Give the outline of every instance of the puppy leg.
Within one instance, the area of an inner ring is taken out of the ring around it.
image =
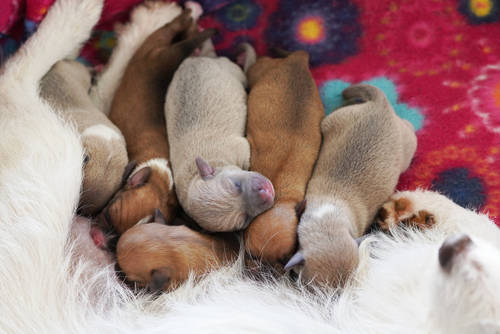
[[[141,5],[134,9],[131,15],[131,21],[120,29],[117,45],[113,52],[107,67],[103,71],[97,78],[96,83],[91,89],[90,96],[98,108],[108,116],[113,97],[121,81],[126,68],[132,57],[147,38],[151,34],[161,27],[170,22],[181,13],[181,9],[176,3],[167,3],[159,1],[150,1]]]
[[[387,233],[392,229],[402,225],[414,227],[423,230],[432,227],[435,223],[435,216],[426,210],[417,210],[415,206],[410,199],[393,195],[380,209],[376,218],[376,222],[381,230]]]
[[[59,0],[52,6],[36,32],[20,49],[11,60],[7,62],[0,84],[11,85],[13,81],[24,83],[23,88],[30,89],[29,93],[36,93],[39,81],[57,61],[74,55],[89,37],[92,29],[99,19],[102,10],[103,0]]]

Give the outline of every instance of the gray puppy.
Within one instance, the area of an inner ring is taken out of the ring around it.
[[[360,84],[351,86],[343,91],[344,106],[325,118],[321,125],[323,141],[319,157],[306,191],[307,208],[301,218],[298,229],[299,249],[289,262],[285,268],[298,272],[300,280],[305,283],[343,285],[358,265],[358,243],[356,239],[361,237],[372,222],[379,207],[393,194],[400,174],[408,168],[417,146],[413,125],[397,116],[383,92],[374,86]]]
[[[42,80],[40,96],[48,102],[56,109],[60,111],[62,117],[68,121],[74,122],[81,136],[86,155],[84,161],[84,176],[79,206],[80,212],[86,215],[97,213],[102,209],[121,185],[122,178],[128,159],[124,139],[120,131],[101,111],[96,108],[88,94],[91,84],[90,72],[81,64],[75,61],[63,60],[55,64]]]
[[[240,230],[248,226],[253,218],[273,205],[274,201],[274,190],[270,181],[259,173],[249,172],[250,146],[244,135],[247,115],[246,94],[247,79],[240,68],[225,57],[206,57],[202,55],[214,55],[212,44],[207,42],[202,48],[201,57],[189,57],[180,66],[176,72],[167,93],[165,108],[168,138],[170,145],[170,158],[178,199],[187,214],[206,230],[216,232]]]

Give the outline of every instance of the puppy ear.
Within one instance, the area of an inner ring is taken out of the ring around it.
[[[172,271],[173,270],[169,267],[162,267],[158,270],[154,269],[151,272],[151,281],[149,285],[149,290],[151,293],[155,293],[165,288],[169,281]]]
[[[196,162],[198,169],[199,173],[203,180],[206,180],[212,178],[215,171],[213,167],[212,167],[202,158],[198,156],[197,158],[196,156]]]
[[[144,185],[144,184],[147,180],[151,172],[151,167],[147,166],[142,168],[135,173],[128,181],[128,185],[132,188],[138,188]]]
[[[302,251],[298,251],[289,261],[284,268],[286,270],[288,270],[296,267],[301,266],[305,263],[306,260],[301,252]]]
[[[157,208],[155,212],[155,217],[154,221],[155,223],[159,223],[165,225],[167,225],[166,221],[160,209]]]
[[[122,178],[122,186],[125,184],[129,176],[135,168],[136,166],[136,160],[129,162],[125,168],[124,171]]]
[[[307,199],[306,201],[305,199],[301,201],[295,208],[296,215],[299,221],[306,208],[307,203]]]

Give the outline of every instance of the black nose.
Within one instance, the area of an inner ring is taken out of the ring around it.
[[[441,266],[446,272],[450,272],[453,262],[454,258],[466,248],[473,244],[472,240],[468,236],[464,234],[457,234],[446,240],[441,247],[439,251],[439,261]]]

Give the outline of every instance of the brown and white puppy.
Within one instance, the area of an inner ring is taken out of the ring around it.
[[[400,174],[407,169],[415,152],[417,142],[413,126],[407,121],[397,116],[383,92],[374,86],[359,84],[345,89],[342,94],[347,105],[335,111],[323,120],[321,127],[323,139],[321,151],[306,193],[307,207],[301,218],[298,229],[299,249],[285,268],[294,269],[305,284],[311,282],[321,285],[329,284],[342,286],[358,264],[358,245],[356,239],[361,237],[372,222],[378,209],[394,191]]]
[[[188,279],[190,275],[200,276],[225,264],[233,262],[237,259],[239,251],[239,242],[235,233],[206,234],[194,231],[185,226],[172,226],[166,225],[161,213],[158,209],[153,223],[144,224],[133,227],[121,236],[117,245],[117,258],[120,268],[126,276],[128,281],[135,282],[140,287],[148,286],[151,292],[162,290],[173,290],[180,284]]]
[[[169,151],[164,114],[165,95],[169,84],[178,66],[187,57],[206,39],[215,34],[215,30],[209,29],[197,34],[196,22],[190,17],[191,9],[186,9],[183,13],[170,23],[154,32],[137,51],[127,68],[112,103],[109,117],[121,130],[126,140],[129,159],[135,161],[138,165],[130,176],[124,175],[125,184],[115,195],[99,217],[99,225],[109,228],[111,224],[118,233],[123,233],[134,225],[151,221],[157,207],[164,212],[168,221],[173,219],[178,208],[169,161]],[[175,44],[173,40],[181,40]]]
[[[75,61],[63,60],[55,64],[42,80],[41,85],[40,96],[59,112],[64,119],[75,124],[81,136],[86,155],[84,161],[84,175],[79,206],[79,211],[85,215],[94,214],[102,210],[109,200],[121,185],[122,174],[128,162],[127,153],[125,147],[125,141],[121,132],[101,111],[96,108],[88,94],[91,83],[91,77],[89,71],[81,64]]]
[[[324,110],[316,84],[309,70],[309,55],[304,51],[295,51],[283,59],[273,59],[269,57],[261,57],[248,71],[249,88],[247,130],[247,136],[251,149],[251,169],[269,178],[274,187],[275,193],[274,206],[254,219],[246,230],[244,236],[247,266],[252,269],[258,268],[261,264],[268,265],[280,273],[284,273],[284,267],[296,251],[298,216],[305,208],[304,198],[307,184],[311,176],[321,145],[321,134],[320,125],[324,117]]]
[[[177,193],[180,203],[188,215],[206,230],[216,232],[233,231],[245,228],[253,218],[273,205],[274,191],[270,181],[259,173],[248,172],[250,156],[250,147],[247,140],[244,136],[247,112],[246,102],[247,96],[245,89],[247,85],[246,76],[240,68],[225,57],[207,57],[203,55],[214,55],[213,47],[208,43],[202,47],[201,56],[186,59],[175,74],[167,93],[165,109],[170,147],[170,155]]]

